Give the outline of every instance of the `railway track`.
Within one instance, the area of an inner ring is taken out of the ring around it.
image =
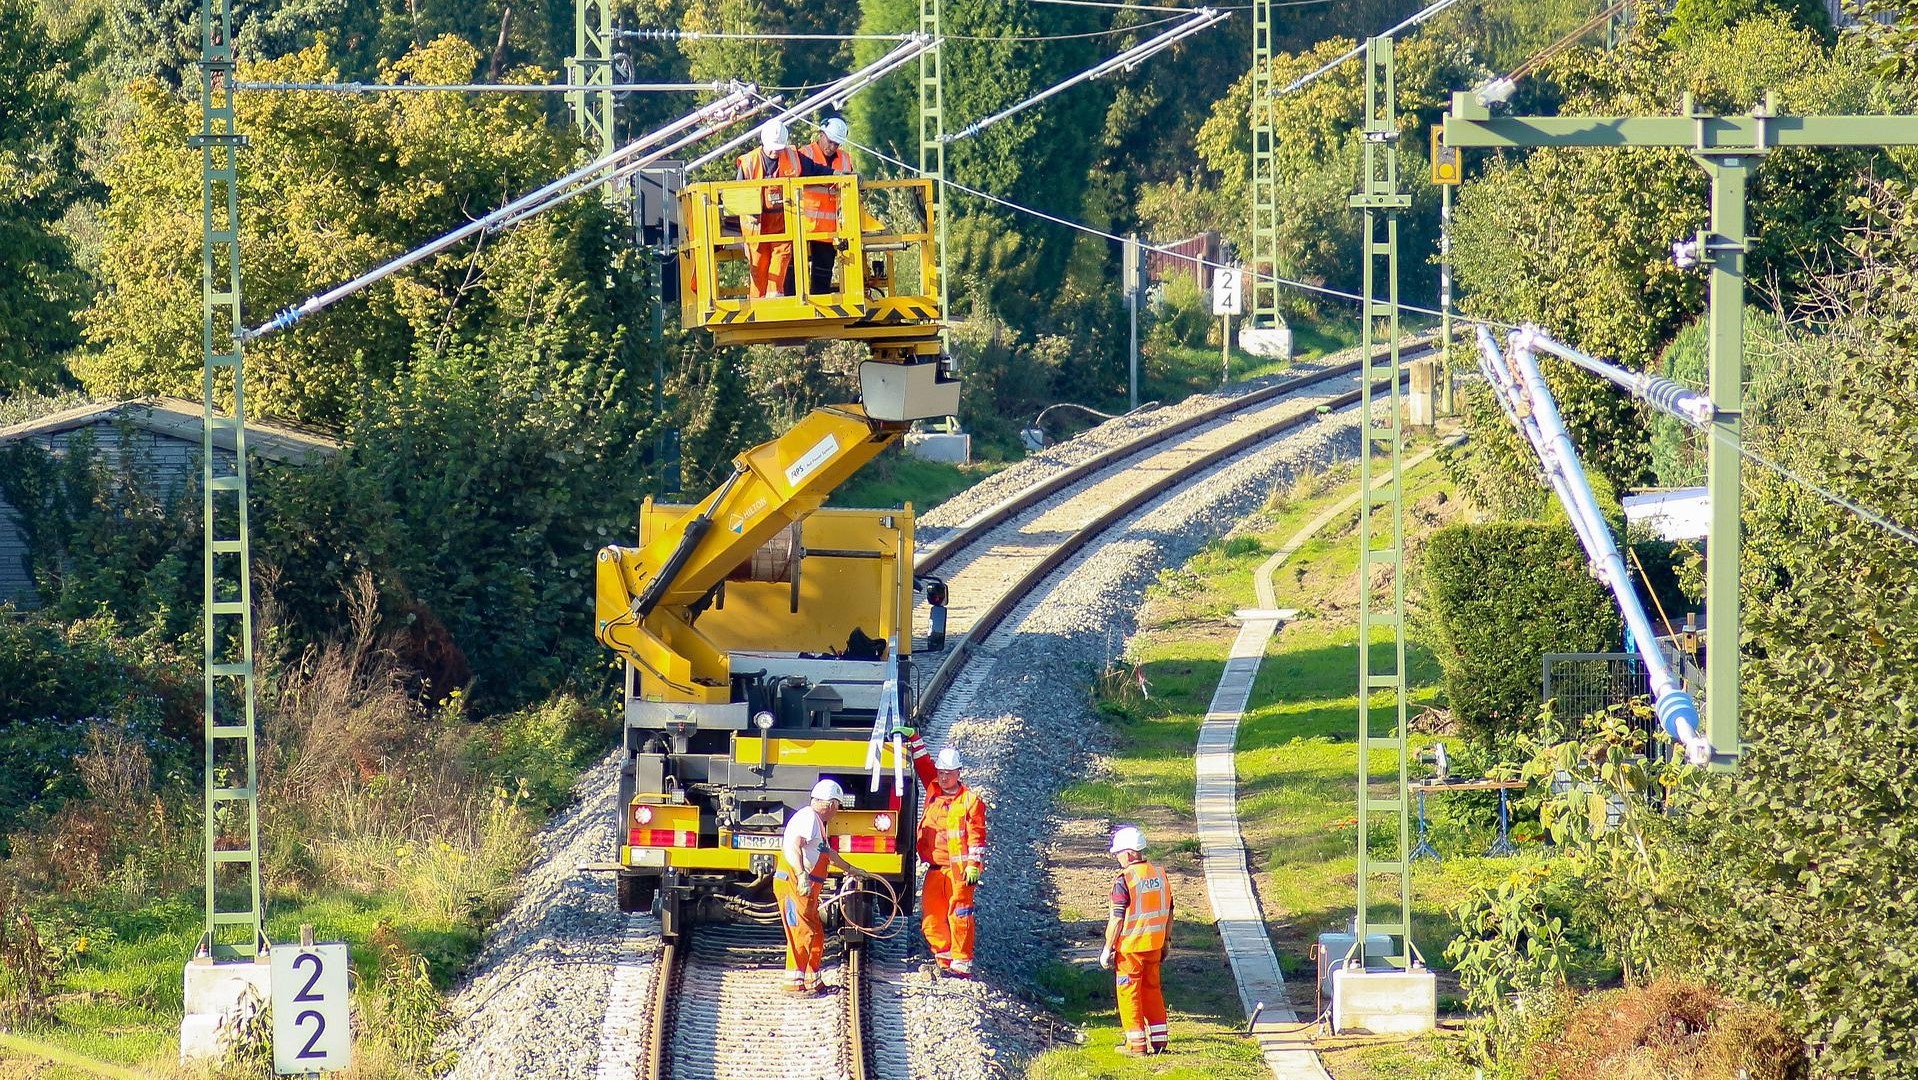
[[[1043,600],[1046,580],[1096,539],[1156,500],[1227,463],[1313,423],[1321,414],[1358,405],[1357,360],[1268,385],[1190,414],[1060,471],[958,526],[916,561],[917,573],[943,575],[951,593],[948,646],[936,654],[919,653],[918,664],[938,663],[917,693],[918,712],[937,727],[978,692],[959,677],[994,632]],[[807,998],[784,994],[783,940],[777,926],[697,926],[656,956],[638,1076],[643,1080],[751,1080],[758,1077],[827,1080],[906,1080],[906,1048],[874,1045],[872,968],[898,969],[900,957],[880,965],[871,954],[884,943],[850,947],[835,940],[828,955],[828,994]],[[1406,352],[1406,360],[1431,353],[1420,343]]]

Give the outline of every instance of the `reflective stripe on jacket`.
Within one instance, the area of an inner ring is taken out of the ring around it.
[[[1164,874],[1149,862],[1143,860],[1124,867],[1121,873],[1128,900],[1120,928],[1118,951],[1124,953],[1152,952],[1161,949],[1165,944],[1171,919],[1172,896]]]
[[[831,185],[803,186],[799,195],[807,233],[830,235],[837,232],[840,209],[839,187]],[[829,158],[814,141],[799,150],[808,160],[835,174],[850,175],[853,171],[850,157],[842,147],[837,147]]]
[[[983,864],[986,846],[985,804],[980,798],[962,783],[956,791],[948,792],[931,783],[928,787],[930,795],[921,816],[918,844],[921,860],[935,866],[962,865],[968,863]]]

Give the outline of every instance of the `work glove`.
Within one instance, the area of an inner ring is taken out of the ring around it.
[[[977,864],[968,864],[963,871],[964,880],[969,885],[977,885],[981,880],[983,873],[983,867]]]
[[[897,738],[910,741],[918,736],[915,728],[908,726],[903,726],[894,728],[886,734],[888,739]]]
[[[1102,949],[1099,960],[1099,964],[1102,969],[1109,970],[1113,967],[1114,953],[1113,949],[1109,944]]]

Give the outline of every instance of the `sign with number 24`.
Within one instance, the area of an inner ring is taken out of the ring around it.
[[[342,942],[305,946],[282,944],[271,950],[271,975],[274,1063],[275,1072],[281,1075],[301,1075],[348,1068],[351,1052],[348,988],[348,946]]]

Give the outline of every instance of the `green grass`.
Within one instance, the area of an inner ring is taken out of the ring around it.
[[[89,944],[62,972],[54,1023],[25,1033],[57,1048],[108,1063],[139,1067],[155,1075],[178,1059],[178,1030],[183,1014],[183,964],[192,953],[201,931],[200,896],[196,893],[158,899],[131,910],[98,903],[51,904],[46,914]],[[376,928],[386,923],[406,950],[424,957],[436,984],[446,988],[482,941],[479,925],[430,916],[398,898],[335,890],[308,897],[278,897],[268,903],[268,936],[275,941],[295,941],[302,924],[314,924],[321,940],[344,940],[350,945],[355,988],[371,987],[380,977],[382,956],[371,944]],[[0,1060],[32,1060],[27,1054],[13,1058],[0,1048]]]
[[[1260,671],[1239,741],[1240,816],[1276,949],[1289,976],[1308,975],[1307,950],[1321,931],[1342,929],[1350,918],[1355,860],[1357,514],[1354,510],[1337,518],[1275,575],[1278,604],[1301,609],[1302,617],[1275,636]],[[1110,775],[1071,785],[1062,796],[1068,811],[1148,822],[1157,853],[1174,863],[1192,834],[1195,740],[1234,636],[1231,611],[1254,604],[1253,577],[1258,566],[1308,522],[1355,489],[1344,471],[1278,498],[1248,530],[1209,547],[1155,585],[1130,661],[1140,664],[1150,683],[1149,699],[1133,690],[1102,695],[1101,706],[1117,742]],[[1109,983],[1084,1002],[1067,994],[1066,1015],[1089,1031],[1088,1047],[1046,1055],[1033,1067],[1033,1077],[1263,1074],[1247,1042],[1229,1034],[1240,1022],[1240,1008],[1221,954],[1191,986],[1166,981],[1175,1019],[1173,1033],[1180,1072],[1162,1072],[1113,1057],[1106,1048],[1118,1039]],[[1478,857],[1493,838],[1489,828],[1446,825],[1433,833],[1444,861],[1419,863],[1415,872],[1414,939],[1433,966],[1444,971],[1443,946],[1457,931],[1448,912],[1479,885],[1502,877],[1526,860]],[[1470,1076],[1435,1039],[1337,1051],[1336,1076],[1447,1080]],[[1407,504],[1429,513],[1407,513],[1408,533],[1429,528],[1430,512],[1457,496],[1430,460],[1407,476]],[[1439,667],[1416,628],[1408,644],[1411,714],[1439,699]],[[1383,666],[1392,649],[1388,635],[1373,642],[1375,668]],[[1218,950],[1217,933],[1202,925],[1197,936],[1209,950]],[[1189,930],[1180,947],[1197,947]]]
[[[896,448],[888,450],[832,493],[829,505],[840,507],[871,508],[893,508],[911,502],[916,511],[923,512],[977,483],[1004,466],[1005,462],[980,462],[964,467],[914,458]]]

